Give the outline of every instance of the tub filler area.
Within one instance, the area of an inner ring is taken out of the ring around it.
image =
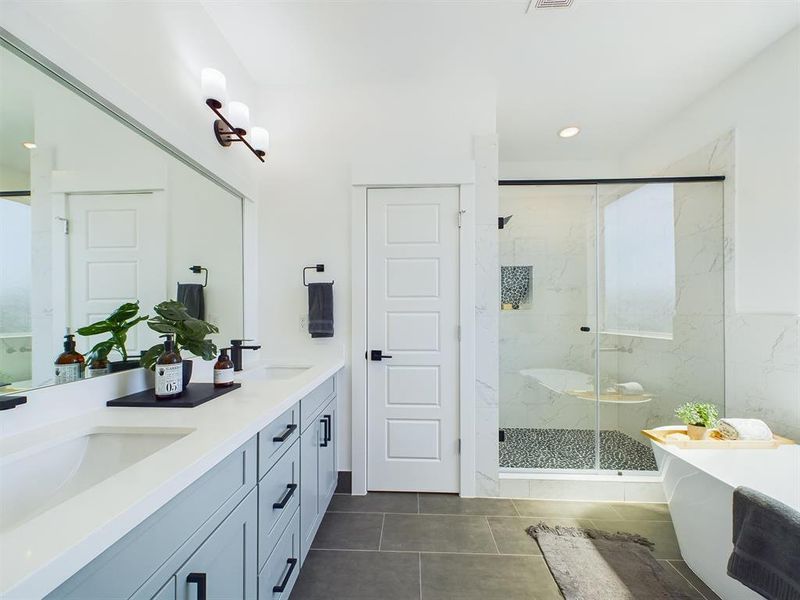
[[[741,600],[758,600],[760,596],[726,574],[727,561],[733,549],[732,536],[732,501],[734,489],[742,485],[756,490],[800,511],[800,445],[787,445],[767,450],[719,450],[683,449],[651,442],[663,481],[663,489],[670,511],[683,559],[700,578],[722,598]]]

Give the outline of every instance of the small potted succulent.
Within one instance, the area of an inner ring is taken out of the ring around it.
[[[78,334],[84,336],[93,336],[107,333],[111,337],[95,344],[87,354],[86,359],[87,368],[86,373],[87,378],[139,367],[139,360],[129,360],[126,347],[128,331],[140,322],[149,319],[148,315],[138,316],[139,308],[139,301],[132,303],[124,303],[106,318],[76,330]],[[122,360],[114,362],[109,361],[109,354],[115,350],[120,354]]]
[[[218,328],[214,325],[193,317],[189,314],[185,305],[179,302],[171,300],[160,303],[153,308],[157,316],[149,320],[147,324],[153,330],[160,334],[173,334],[175,338],[175,351],[179,353],[184,349],[207,361],[216,358],[217,352],[217,346],[205,336],[219,332]],[[163,342],[155,345],[142,355],[141,366],[154,371],[156,362],[164,349]],[[192,360],[183,359],[183,384],[184,390],[191,379],[192,367]]]
[[[706,438],[708,434],[708,429],[712,428],[716,425],[719,415],[717,407],[713,404],[707,403],[702,403],[688,402],[678,407],[675,411],[675,415],[683,421],[687,426],[687,434],[691,440],[701,440]]]

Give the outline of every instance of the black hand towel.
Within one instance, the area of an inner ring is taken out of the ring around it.
[[[800,600],[800,512],[757,491],[744,487],[737,487],[733,494],[733,537],[734,549],[728,561],[727,574],[770,600]]]
[[[177,300],[186,306],[189,314],[193,317],[198,319],[205,320],[204,291],[202,284],[196,284],[178,283],[177,290]]]
[[[308,329],[312,338],[333,337],[334,333],[333,304],[333,282],[308,283]]]

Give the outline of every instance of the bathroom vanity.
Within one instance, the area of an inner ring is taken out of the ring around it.
[[[74,491],[37,507],[35,492],[3,523],[0,544],[4,566],[0,575],[2,598],[101,599],[166,599],[288,598],[335,489],[337,480],[336,374],[342,366],[342,358],[331,358],[309,368],[278,371],[263,367],[243,374],[243,387],[194,409],[150,408],[102,408],[1,440],[2,471],[11,475],[13,466],[44,468],[59,456],[69,463],[70,446],[79,445],[77,465],[62,465],[75,473],[63,486]],[[119,461],[115,473],[109,462]]]

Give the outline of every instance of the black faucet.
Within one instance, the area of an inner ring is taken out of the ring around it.
[[[242,371],[242,350],[257,350],[262,347],[259,345],[255,345],[247,346],[243,345],[243,342],[252,341],[244,339],[235,339],[231,341],[230,356],[234,366],[234,371]]]

